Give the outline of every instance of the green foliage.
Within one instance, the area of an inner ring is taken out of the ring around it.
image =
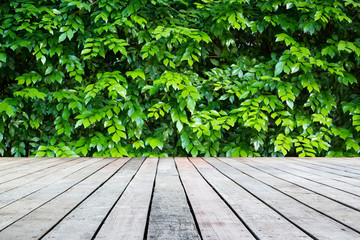
[[[17,1],[2,0],[0,6],[0,156],[113,156],[270,156],[360,156],[360,71],[360,4],[352,0],[273,0],[190,1],[174,0],[21,0]]]

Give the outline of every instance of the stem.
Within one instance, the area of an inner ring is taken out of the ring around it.
[[[71,14],[72,15],[74,15],[81,12],[85,10],[85,8],[83,8]],[[96,0],[96,1],[90,4],[89,6],[91,6],[97,3],[99,0]]]

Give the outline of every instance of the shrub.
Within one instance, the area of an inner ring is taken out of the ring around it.
[[[312,156],[360,156],[360,88],[359,84],[360,42],[360,4],[352,0],[273,0],[186,1],[182,0],[82,0],[3,0],[0,4],[0,143],[0,156],[113,156]]]

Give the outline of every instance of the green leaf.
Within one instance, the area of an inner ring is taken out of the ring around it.
[[[218,60],[214,59],[215,58],[210,58],[210,61],[213,65],[218,66],[220,65]]]
[[[109,135],[110,134],[111,134],[115,132],[116,130],[114,126],[112,126],[108,128]]]
[[[65,40],[67,36],[66,33],[62,33],[59,37],[59,43]]]
[[[278,62],[275,67],[275,71],[274,76],[277,76],[284,70],[285,62]]]
[[[0,61],[4,62],[5,63],[7,59],[6,54],[4,53],[0,53]]]
[[[119,142],[121,138],[120,137],[116,132],[112,137],[112,141],[115,141],[113,142],[118,143]]]
[[[86,129],[90,124],[90,123],[88,119],[83,119],[83,125]]]

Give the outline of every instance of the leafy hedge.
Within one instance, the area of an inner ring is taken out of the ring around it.
[[[189,1],[181,0],[19,0],[15,1],[3,0],[0,4],[0,155],[9,156],[213,156],[360,156],[360,71],[360,3],[352,0],[216,0]]]

